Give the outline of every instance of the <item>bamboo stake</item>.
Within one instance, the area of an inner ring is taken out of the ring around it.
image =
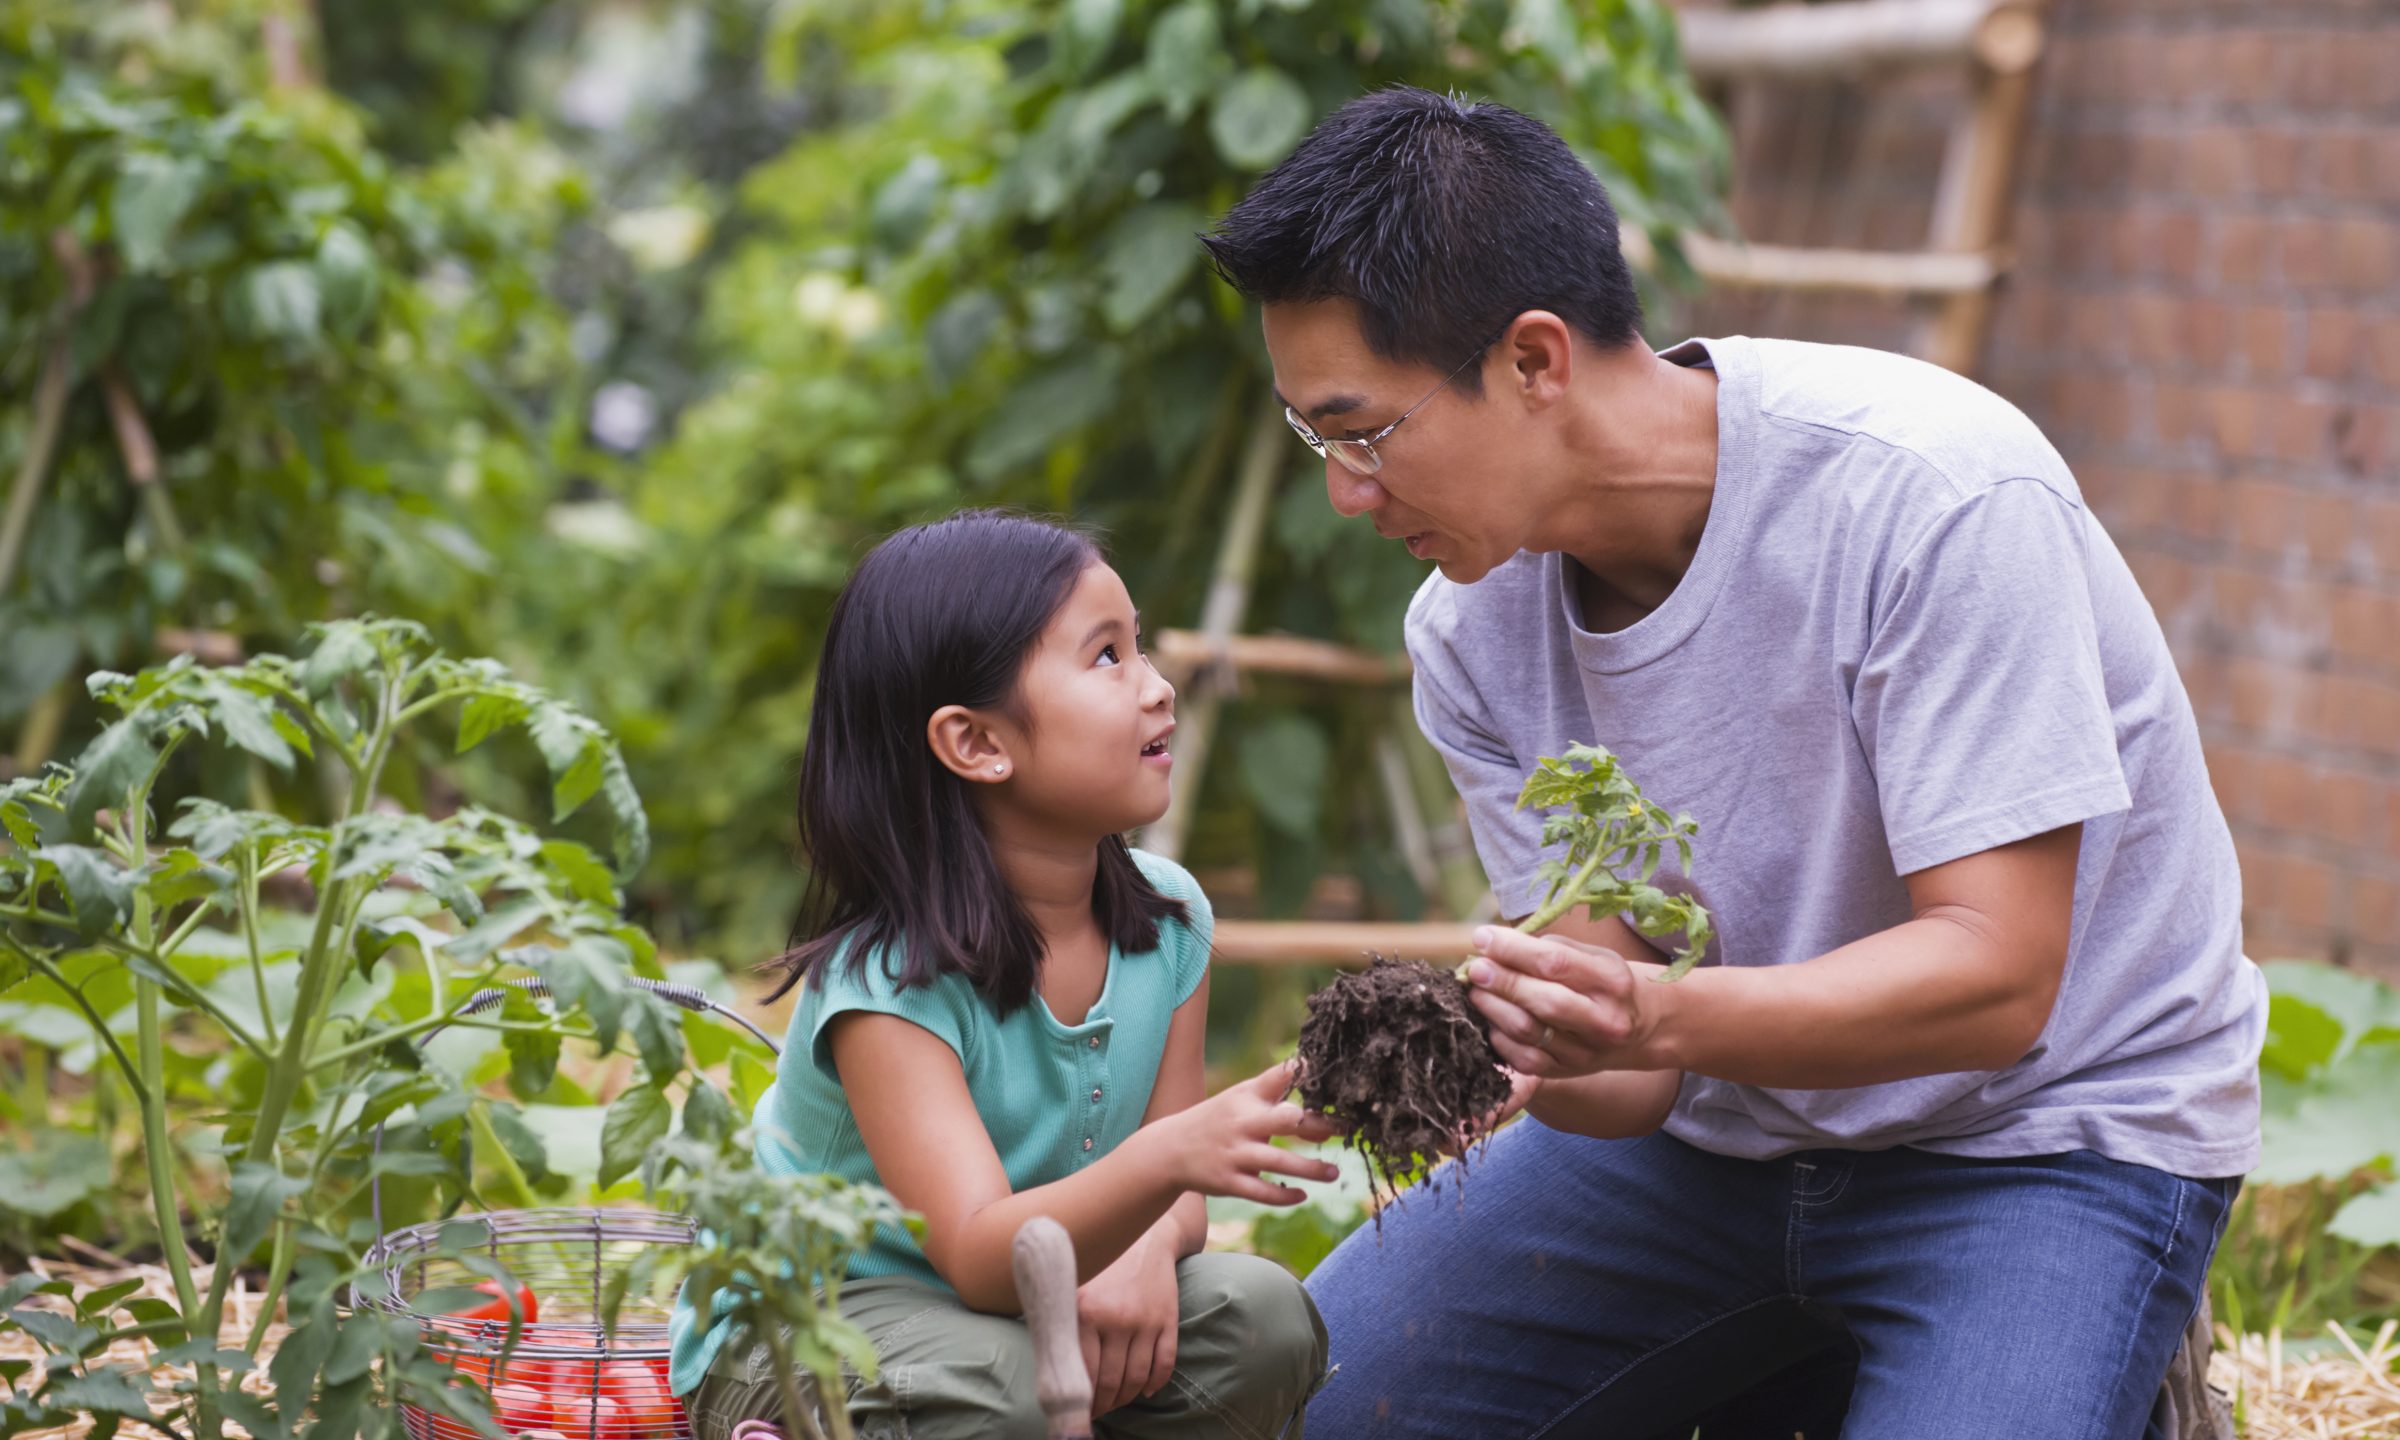
[[[117,445],[129,479],[139,494],[164,547],[171,551],[181,551],[185,544],[183,531],[161,479],[157,445],[120,368],[112,359],[102,370],[103,396]]]
[[[1999,74],[2030,69],[2042,46],[2039,21],[2022,0],[1839,0],[1819,5],[1779,4],[1744,10],[1683,9],[1678,18],[1687,69],[1702,81],[1773,77],[1818,80],[1851,77],[1882,69],[1969,62]]]
[[[45,356],[34,399],[32,423],[21,462],[13,482],[5,517],[0,519],[0,594],[5,594],[13,582],[39,494],[57,442],[68,394],[72,352],[63,323]]]
[[[1211,660],[1190,676],[1179,712],[1168,812],[1144,831],[1142,846],[1169,859],[1179,858],[1188,834],[1218,714],[1232,679],[1224,659],[1246,610],[1269,505],[1283,470],[1286,425],[1277,407],[1261,408],[1243,452],[1231,516],[1222,540],[1202,614],[1201,639]]]
[[[1262,921],[1219,919],[1214,934],[1212,958],[1227,964],[1364,966],[1368,954],[1402,954],[1431,961],[1464,959],[1476,953],[1470,940],[1475,927],[1460,923]]]
[[[1929,238],[1934,249],[1969,254],[1995,254],[2008,240],[2011,199],[2033,86],[2028,68],[1987,69],[1977,74],[1971,115],[1952,135]],[[1916,352],[1961,374],[1971,374],[1980,361],[1993,305],[1992,289],[1989,285],[1951,295],[1920,329]],[[2035,28],[2038,51],[2038,17],[2020,11]]]
[[[1309,638],[1284,635],[1229,635],[1218,645],[1201,631],[1173,629],[1160,632],[1153,641],[1153,659],[1169,676],[1197,676],[1209,663],[1219,660],[1243,674],[1273,674],[1313,680],[1364,685],[1392,685],[1405,683],[1413,672],[1405,657],[1386,656]]]

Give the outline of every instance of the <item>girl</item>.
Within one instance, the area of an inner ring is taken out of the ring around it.
[[[1327,1139],[1331,1127],[1287,1101],[1288,1065],[1205,1099],[1201,1072],[1212,912],[1187,872],[1120,839],[1167,808],[1174,691],[1140,653],[1137,618],[1123,582],[1081,533],[1028,517],[981,510],[897,533],[867,556],[833,608],[802,762],[797,819],[810,879],[782,988],[802,984],[779,1074],[756,1114],[761,1165],[879,1183],[926,1220],[922,1245],[888,1228],[851,1270],[840,1305],[876,1341],[878,1378],[849,1386],[848,1409],[863,1438],[1044,1435],[1009,1259],[1013,1234],[1033,1214],[1054,1216],[1075,1241],[1083,1350],[1102,1436],[1299,1437],[1301,1408],[1324,1374],[1326,1334],[1301,1286],[1272,1261],[1202,1251],[1206,1194],[1288,1206],[1304,1195],[1261,1174],[1331,1180],[1335,1167],[1271,1145],[1276,1136]],[[763,1347],[678,1306],[672,1387],[687,1398],[698,1440],[723,1440],[743,1418],[784,1421]]]

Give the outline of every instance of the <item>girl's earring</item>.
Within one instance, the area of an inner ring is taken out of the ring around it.
[[[1003,763],[1001,764],[995,764],[993,768],[995,774],[1005,774],[1007,766]]]

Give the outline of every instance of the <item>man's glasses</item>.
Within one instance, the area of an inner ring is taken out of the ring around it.
[[[1433,388],[1392,422],[1369,436],[1351,439],[1328,439],[1322,436],[1287,403],[1284,410],[1286,421],[1303,442],[1321,458],[1329,456],[1357,475],[1373,475],[1382,468],[1382,460],[1375,446],[1387,438],[1407,419],[1443,389],[1468,367],[1483,358],[1499,335],[1494,335]]]

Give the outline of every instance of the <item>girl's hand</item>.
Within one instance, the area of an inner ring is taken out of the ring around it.
[[[1079,1329],[1084,1362],[1093,1384],[1093,1416],[1101,1416],[1139,1397],[1154,1395],[1167,1384],[1175,1365],[1180,1321],[1176,1255],[1155,1229],[1078,1290]]]
[[[1338,1167],[1269,1144],[1277,1136],[1322,1142],[1337,1134],[1333,1121],[1284,1098],[1296,1081],[1297,1063],[1286,1060],[1199,1103],[1157,1121],[1151,1128],[1162,1131],[1170,1174],[1181,1189],[1281,1206],[1296,1205],[1307,1198],[1302,1190],[1263,1179],[1264,1172],[1327,1182],[1339,1177]]]

